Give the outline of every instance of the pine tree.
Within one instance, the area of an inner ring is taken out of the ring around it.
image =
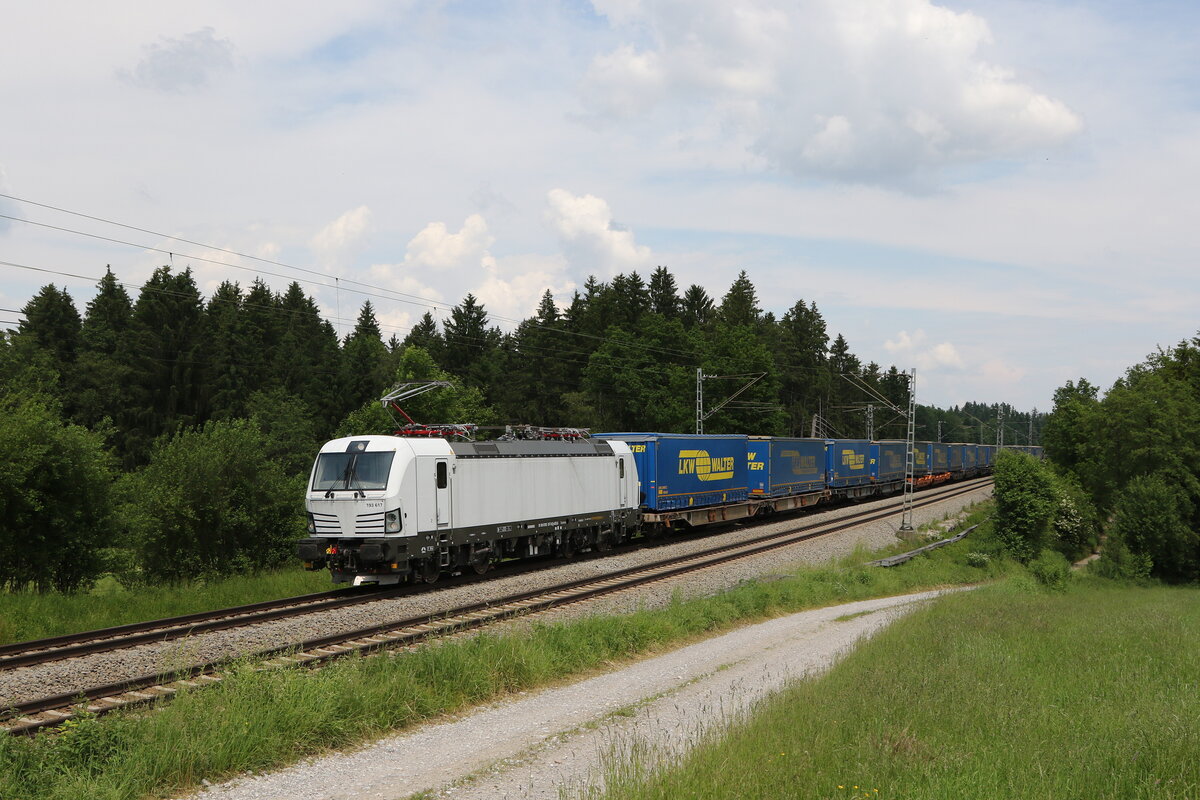
[[[122,412],[118,425],[123,433],[122,448],[127,466],[144,462],[149,455],[151,443],[161,433],[202,423],[201,406],[204,375],[203,305],[190,269],[174,275],[167,266],[158,268],[143,286],[133,309],[129,337],[132,368],[129,407]]]
[[[87,305],[80,335],[80,343],[73,381],[76,404],[74,418],[81,424],[92,428],[105,417],[116,421],[129,403],[129,386],[132,374],[131,357],[128,344],[132,313],[132,303],[129,296],[110,269],[106,267],[106,273],[97,286],[97,293]]]
[[[722,300],[720,308],[720,317],[726,324],[751,326],[755,325],[760,321],[762,312],[758,305],[756,290],[743,269]]]
[[[501,333],[498,328],[490,327],[486,308],[469,292],[462,303],[452,308],[450,318],[443,321],[446,344],[446,369],[463,378],[465,385],[477,387],[488,393],[499,378]]]
[[[354,330],[347,338],[343,350],[343,412],[346,413],[382,396],[390,379],[388,352],[382,340],[379,326],[371,302],[367,300],[360,311]]]
[[[445,356],[445,342],[440,332],[436,321],[431,312],[426,311],[419,321],[414,325],[401,343],[401,349],[413,346],[421,347],[433,358],[436,363],[441,364]]]
[[[244,298],[238,283],[226,281],[221,284],[210,298],[205,310],[205,335],[208,360],[204,388],[206,416],[216,419],[229,419],[245,416],[245,404],[251,392],[251,363],[262,351],[256,351],[246,332],[246,321],[242,306]]]
[[[78,401],[72,394],[75,366],[81,331],[81,321],[79,313],[66,289],[59,290],[52,284],[47,284],[21,309],[25,319],[18,324],[17,336],[29,341],[38,349],[47,354],[56,367],[59,377],[55,391],[56,396],[60,399],[67,414],[73,417],[78,407]]]
[[[668,319],[672,319],[678,316],[680,309],[680,300],[678,296],[678,288],[674,277],[665,266],[659,266],[654,270],[649,283],[649,298],[650,310]]]
[[[703,287],[693,284],[688,288],[683,297],[682,304],[682,319],[686,327],[704,327],[710,324],[715,316],[715,307],[713,301]]]

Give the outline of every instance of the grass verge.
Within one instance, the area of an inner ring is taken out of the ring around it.
[[[1200,597],[1198,589],[1125,587],[1096,580],[1077,581],[1067,592],[1035,591],[1025,578],[944,599],[929,609],[901,619],[860,647],[823,678],[800,683],[765,704],[756,715],[693,751],[679,765],[647,779],[628,763],[612,764],[609,800],[664,798],[987,798],[1135,798],[1200,796]]]
[[[53,593],[40,594],[30,591],[0,592],[0,644],[73,633],[124,624],[324,591],[333,588],[327,572],[308,572],[298,568],[288,568],[247,576],[238,576],[208,581],[190,581],[172,585],[126,588],[110,577],[103,579],[89,592],[72,595]]]
[[[719,596],[676,602],[669,607],[616,617],[594,617],[543,625],[507,635],[483,635],[386,657],[350,659],[317,671],[257,671],[247,664],[218,686],[185,694],[151,713],[124,713],[80,720],[62,731],[28,739],[0,738],[0,797],[113,800],[163,794],[249,770],[261,770],[330,748],[351,745],[441,714],[508,693],[554,682],[742,624],[801,609],[906,592],[934,586],[971,583],[1013,572],[1013,564],[996,558],[981,567],[967,565],[962,542],[890,570],[862,566],[869,554],[858,553],[834,567],[802,569],[792,577],[746,584]]]

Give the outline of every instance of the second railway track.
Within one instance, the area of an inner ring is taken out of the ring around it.
[[[477,603],[434,614],[426,614],[246,654],[274,666],[320,664],[340,656],[402,646],[430,638],[447,635],[635,587],[802,542],[896,515],[896,504],[883,509],[872,509],[829,521],[813,521],[781,531],[601,575]],[[11,733],[28,733],[63,722],[84,707],[91,713],[101,713],[170,696],[183,689],[220,681],[229,658],[165,674],[160,673],[11,705],[0,716],[0,726]],[[931,496],[919,498],[914,505],[918,508],[941,502],[986,486],[988,479],[952,485]],[[383,598],[396,593],[380,592],[354,597],[353,602]],[[316,599],[338,594],[348,604],[353,600],[343,592],[307,596]],[[237,627],[232,621],[220,627]],[[202,624],[220,624],[216,619]],[[290,598],[293,605],[302,598]]]

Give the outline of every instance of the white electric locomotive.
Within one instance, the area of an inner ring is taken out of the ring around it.
[[[481,573],[502,558],[550,554],[568,556],[584,548],[606,549],[623,540],[638,525],[639,481],[629,446],[622,441],[449,441],[444,438],[413,438],[373,435],[332,440],[321,447],[312,472],[306,498],[309,537],[298,543],[298,554],[308,569],[330,568],[334,583],[389,584],[411,579],[433,582],[443,572],[470,568]]]

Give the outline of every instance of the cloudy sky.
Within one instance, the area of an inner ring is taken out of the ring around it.
[[[918,369],[920,400],[941,405],[980,399],[1048,409],[1053,388],[1081,375],[1107,386],[1126,366],[1199,330],[1200,148],[1200,3],[1000,0],[936,4],[922,0],[609,0],[550,2],[115,2],[48,2],[12,5],[0,27],[0,194],[0,320],[11,322],[36,288],[53,280],[84,303],[106,263],[132,288],[163,262],[192,267],[206,295],[223,279],[263,277],[279,289],[295,278],[349,326],[368,290],[387,332],[400,334],[429,307],[438,315],[473,291],[503,327],[531,313],[546,287],[564,304],[587,277],[669,266],[683,287],[697,282],[719,297],[745,268],[768,309],[780,315],[798,299],[814,302],[863,359]]]

